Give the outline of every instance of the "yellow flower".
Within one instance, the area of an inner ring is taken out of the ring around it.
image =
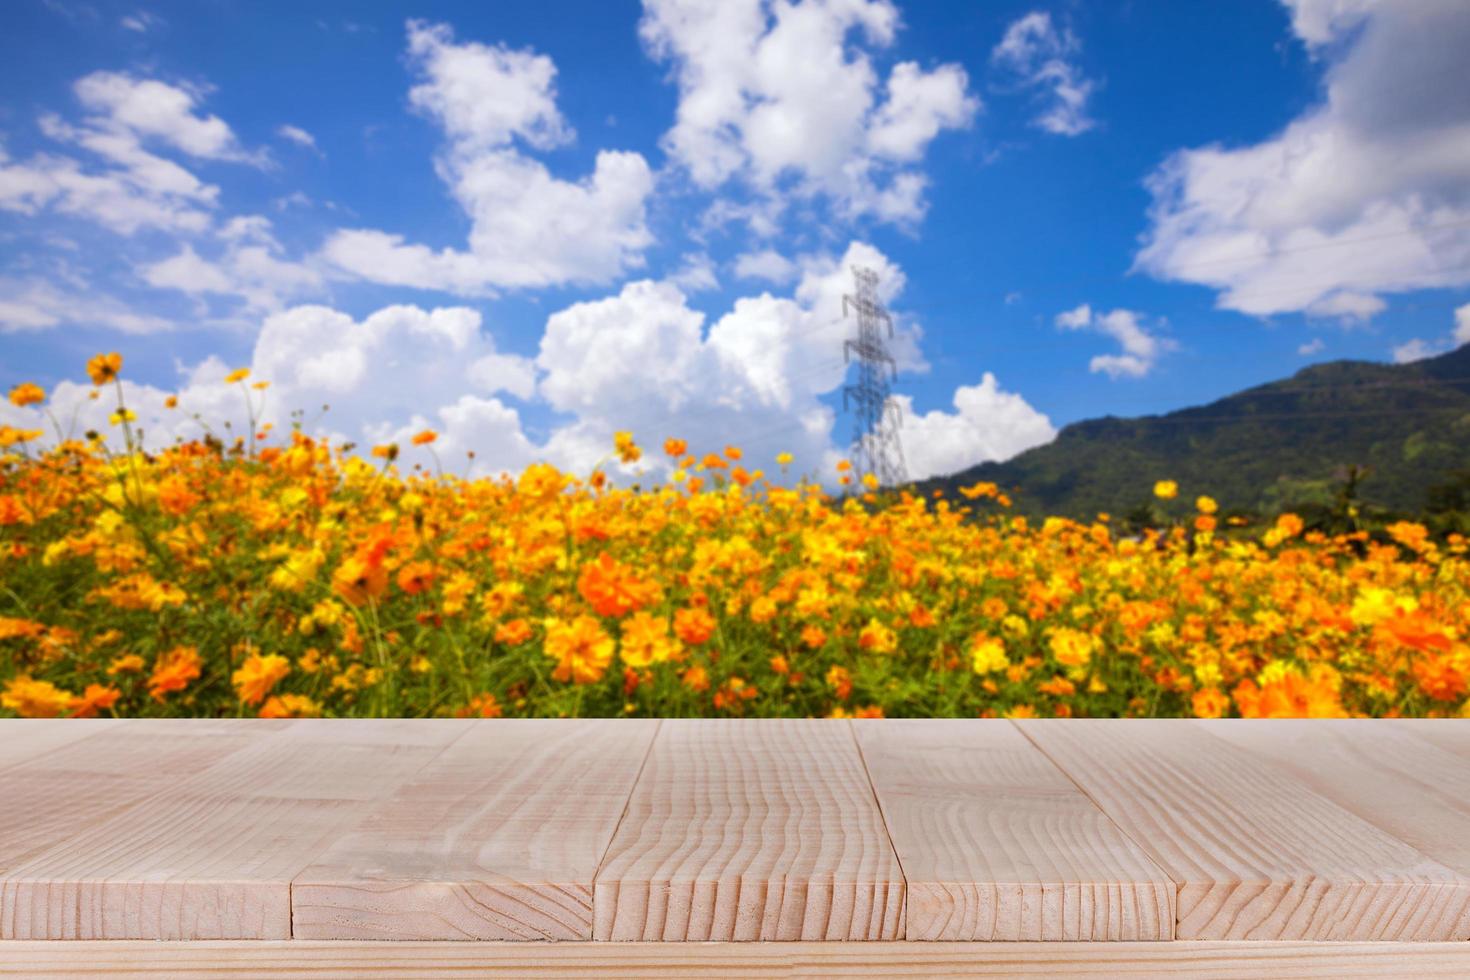
[[[1049,648],[1058,663],[1068,666],[1084,666],[1089,662],[1094,651],[1095,640],[1091,634],[1067,627],[1061,627],[1052,631],[1049,641]]]
[[[26,382],[17,385],[10,390],[9,401],[17,407],[25,407],[29,405],[41,403],[45,400],[45,390],[33,383]]]
[[[309,697],[293,694],[283,694],[270,697],[259,711],[259,718],[312,718],[321,716],[321,706]]]
[[[641,458],[642,452],[633,439],[632,433],[627,431],[619,431],[615,433],[615,450],[621,462],[628,464],[636,462]]]
[[[1010,665],[1004,645],[1000,640],[988,636],[982,633],[975,636],[971,645],[972,670],[981,675],[1003,670]]]
[[[0,705],[12,710],[26,718],[54,718],[67,711],[73,703],[73,695],[47,681],[33,679],[28,675],[23,674],[7,682],[4,691],[0,695]]]
[[[1196,503],[1196,508],[1201,514],[1208,515],[1212,515],[1216,513],[1218,509],[1218,504],[1212,497],[1203,495],[1197,498]]]
[[[227,374],[224,379],[224,383],[231,384],[245,380],[250,374],[250,368],[239,368]]]
[[[656,617],[645,611],[638,611],[623,624],[619,654],[624,663],[633,668],[638,669],[669,660],[678,649],[678,643],[670,636],[668,622],[660,617]]]
[[[118,425],[127,422],[135,421],[137,417],[135,413],[129,409],[124,408],[112,413],[109,417],[109,423],[113,425]]]
[[[780,466],[784,467],[789,465],[793,462],[794,458],[792,454],[788,452],[781,452],[776,457],[776,461]]]
[[[1175,498],[1178,493],[1178,485],[1176,481],[1170,480],[1159,480],[1154,487],[1154,493],[1157,498],[1164,500],[1170,500]]]

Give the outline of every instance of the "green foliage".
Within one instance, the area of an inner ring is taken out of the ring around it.
[[[1454,524],[1447,516],[1470,514],[1470,345],[1440,357],[1403,365],[1342,361],[1308,367],[1289,379],[1246,390],[1213,403],[1163,415],[1131,419],[1109,417],[1071,424],[1052,442],[1003,463],[988,463],[920,485],[926,493],[938,488],[949,494],[976,481],[993,481],[1013,494],[1018,511],[1033,515],[1058,514],[1086,520],[1101,512],[1144,522],[1139,489],[1161,479],[1177,480],[1185,497],[1204,492],[1218,499],[1223,513],[1270,515],[1291,510],[1334,527],[1350,522],[1342,489],[1348,481],[1359,518],[1438,513],[1438,524]]]

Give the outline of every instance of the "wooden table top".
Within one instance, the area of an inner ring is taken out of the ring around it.
[[[1459,941],[1470,939],[1470,721],[1046,721],[434,720],[310,721],[0,721],[0,940],[297,940],[330,940],[855,941]]]

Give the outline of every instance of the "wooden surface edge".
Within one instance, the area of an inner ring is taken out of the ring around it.
[[[698,943],[275,941],[192,941],[0,941],[0,976],[190,977],[194,976],[351,977],[459,977],[497,971],[522,976],[725,976],[908,975],[1114,977],[1118,976],[1249,977],[1462,977],[1470,974],[1470,943],[1183,941],[1137,942],[920,942],[913,941]]]

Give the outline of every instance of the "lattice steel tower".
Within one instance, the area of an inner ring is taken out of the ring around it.
[[[896,379],[896,363],[884,341],[893,337],[892,320],[877,296],[878,274],[870,269],[854,266],[855,294],[843,297],[843,316],[853,309],[857,317],[857,338],[844,340],[844,359],[848,362],[857,354],[858,382],[844,387],[844,408],[854,414],[853,460],[854,474],[859,481],[868,473],[874,474],[882,486],[892,487],[907,482],[908,477],[899,435],[902,418],[902,408],[890,399],[890,382]]]

